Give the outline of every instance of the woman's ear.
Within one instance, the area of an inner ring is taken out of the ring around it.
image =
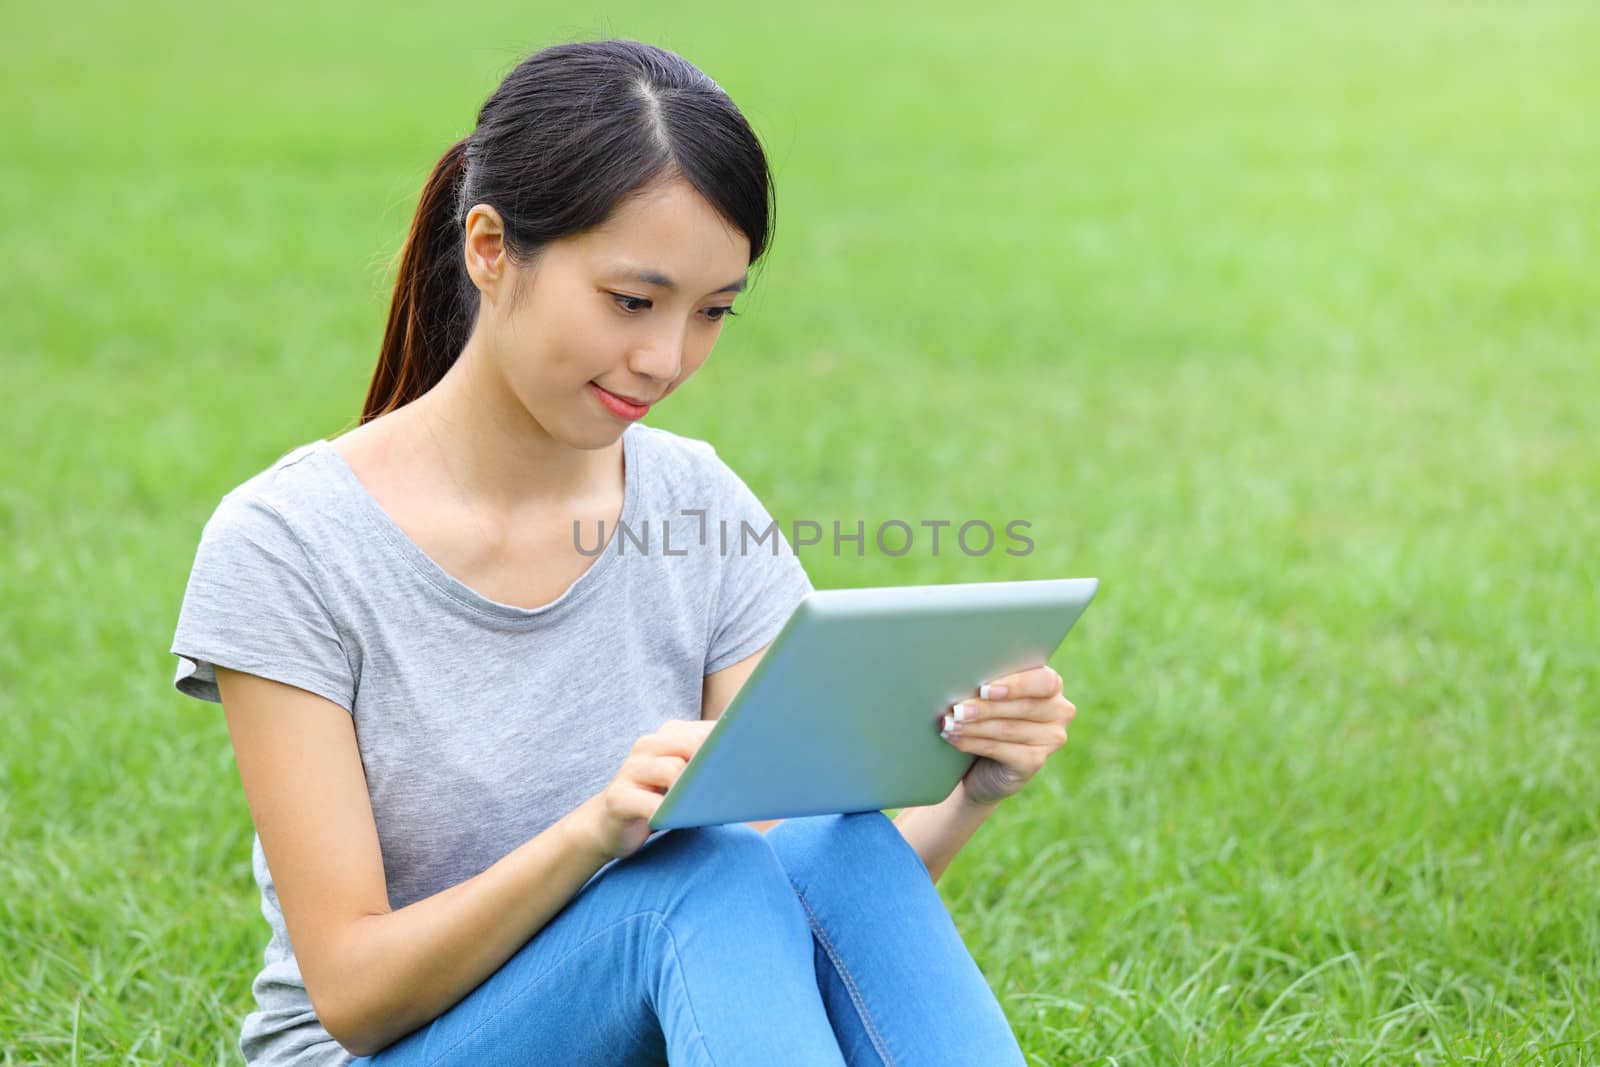
[[[506,258],[503,238],[504,234],[503,221],[494,208],[486,204],[477,204],[470,209],[465,222],[464,253],[467,270],[477,288],[492,300],[495,290],[501,285],[506,273]]]

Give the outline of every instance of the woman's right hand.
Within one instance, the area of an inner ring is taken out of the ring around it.
[[[606,861],[631,855],[651,834],[648,822],[662,803],[663,797],[716,724],[716,720],[669,720],[656,730],[637,739],[613,780],[580,808],[580,827]]]

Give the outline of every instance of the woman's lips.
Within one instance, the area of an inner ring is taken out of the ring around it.
[[[635,420],[644,416],[650,408],[648,404],[637,404],[615,395],[591,381],[588,386],[593,390],[600,401],[610,412],[619,417],[630,420]]]

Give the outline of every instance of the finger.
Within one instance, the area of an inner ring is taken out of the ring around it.
[[[655,754],[675,754],[687,757],[693,755],[716,724],[716,720],[669,720],[651,734],[643,735],[635,742],[634,751]]]
[[[1013,699],[1019,697],[1050,697],[1060,692],[1062,681],[1061,676],[1047,665],[993,678],[979,689],[979,699]]]
[[[681,773],[686,764],[682,757],[674,755],[636,756],[631,771],[631,779],[637,784],[645,786],[664,789],[670,787]]]
[[[947,741],[962,752],[990,758],[1025,776],[1031,776],[1043,763],[1049,752],[1045,747],[1021,744],[993,739],[953,735]]]
[[[1065,743],[1067,734],[1065,726],[1057,722],[1048,723],[1032,720],[1010,719],[992,719],[968,723],[950,723],[947,719],[944,731],[947,738],[962,737],[1003,741],[1022,745],[1039,746],[1054,749]]]
[[[623,798],[619,810],[628,817],[648,819],[654,815],[663,802],[663,794],[645,787],[635,786],[632,790],[628,791]]]
[[[952,705],[947,715],[960,722],[980,721],[997,718],[1025,719],[1044,722],[1060,720],[1063,716],[1063,710],[1052,701],[1033,698],[998,700],[979,700],[967,699]]]

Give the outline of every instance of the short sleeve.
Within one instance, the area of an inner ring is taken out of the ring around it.
[[[338,629],[320,593],[308,553],[280,513],[267,502],[237,491],[225,496],[203,528],[182,602],[170,651],[179,658],[173,685],[185,695],[220,703],[214,668],[219,665],[284,683],[316,693],[349,710],[354,709],[355,675]]]
[[[711,674],[743,659],[772,641],[803,598],[814,588],[806,571],[782,529],[744,481],[713,451],[712,459],[720,490],[715,518],[726,526],[725,546],[721,529],[711,535],[721,555],[721,575],[715,600],[704,674]]]

